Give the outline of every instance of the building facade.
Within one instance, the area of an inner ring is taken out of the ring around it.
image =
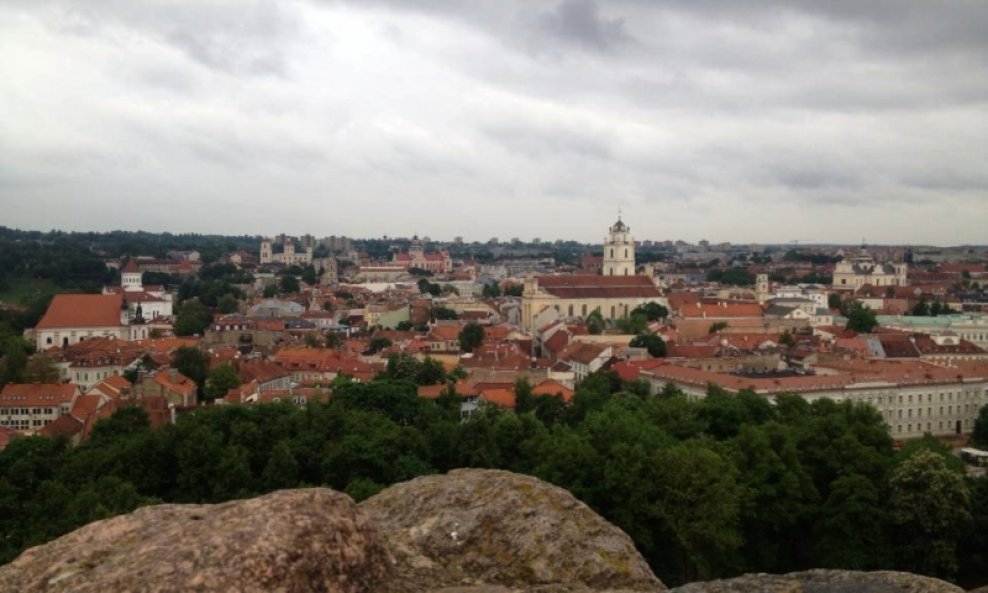
[[[635,243],[628,226],[624,224],[620,218],[609,230],[609,234],[604,243],[602,272],[603,276],[635,276]]]
[[[907,277],[908,265],[904,263],[877,263],[866,250],[862,249],[856,256],[842,260],[835,265],[833,276],[833,288],[840,290],[855,290],[867,285],[879,287],[898,286],[906,286],[908,282]]]

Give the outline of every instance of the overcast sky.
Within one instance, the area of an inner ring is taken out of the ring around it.
[[[417,0],[3,0],[0,4],[0,224],[23,228],[88,230],[135,229],[224,233],[451,237],[601,240],[620,207],[636,238],[753,242],[985,243],[988,224],[988,1],[873,0],[491,1]]]

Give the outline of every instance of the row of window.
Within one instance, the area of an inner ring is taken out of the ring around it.
[[[964,406],[963,412],[967,414],[974,414],[977,410],[977,406],[970,404]],[[954,406],[947,406],[947,415],[954,415]],[[916,408],[916,417],[923,417],[923,408]],[[927,407],[927,417],[933,417],[933,407]],[[911,408],[905,411],[907,412],[906,418],[913,418],[913,409]],[[939,410],[939,416],[944,416],[944,407],[940,405]],[[903,419],[903,409],[898,409],[898,418]],[[956,411],[957,414],[961,414],[962,410],[960,405],[958,405]],[[889,410],[885,414],[891,417],[893,411]]]
[[[971,428],[972,424],[972,420],[968,419],[963,421],[958,420],[954,423],[947,421],[946,424],[942,421],[938,422],[938,426],[937,430],[942,431],[954,431],[959,435],[963,427]],[[905,433],[912,433],[914,424],[905,424]],[[896,424],[896,433],[903,433],[904,424]],[[923,423],[917,423],[915,426],[916,431],[924,431]],[[925,431],[932,431],[932,422],[927,421]]]
[[[51,414],[55,414],[55,408],[49,407],[36,407],[32,408],[4,408],[0,413],[8,417],[13,416],[28,415]]]
[[[0,426],[16,430],[27,430],[33,427],[38,428],[51,423],[53,421],[44,419],[24,420],[16,420],[2,419],[0,422]]]
[[[914,396],[910,395],[906,396],[902,395],[895,396],[891,395],[884,396],[879,394],[878,396],[865,398],[866,402],[880,404],[895,404],[897,399],[897,403],[901,405],[906,403],[910,404],[914,403]],[[956,401],[977,401],[980,395],[975,391],[969,391],[967,392],[957,392],[956,397]],[[955,392],[939,393],[939,402],[954,402]],[[923,394],[917,394],[915,397],[915,403],[923,403]],[[926,402],[930,403],[934,401],[934,394],[926,394]],[[985,398],[988,399],[988,389],[985,392]]]

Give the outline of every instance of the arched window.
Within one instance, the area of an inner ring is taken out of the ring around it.
[[[628,249],[626,248],[625,250],[624,257],[627,258],[628,256]]]
[[[613,258],[614,256],[614,251],[612,247],[610,250],[610,257]]]
[[[583,304],[581,308],[581,315],[584,317],[586,317],[587,313],[587,305],[585,304]]]
[[[571,318],[574,314],[574,308],[572,304],[568,306],[568,314]]]
[[[610,311],[610,319],[615,319],[615,310],[616,312],[615,306],[612,305]]]

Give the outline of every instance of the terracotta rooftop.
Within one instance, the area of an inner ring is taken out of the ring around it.
[[[762,308],[756,303],[738,303],[722,302],[717,304],[696,303],[685,305],[679,309],[679,316],[686,318],[703,318],[710,319],[747,317],[750,318],[761,318],[763,314]]]
[[[121,327],[121,311],[124,298],[118,294],[105,295],[85,294],[59,294],[54,297],[44,316],[38,324],[37,329],[76,327]]]
[[[571,401],[574,394],[574,390],[555,380],[551,379],[546,379],[531,389],[534,396],[545,395],[553,396],[557,395],[561,396],[564,401],[568,403]]]
[[[591,299],[596,298],[658,298],[662,296],[660,292],[651,279],[645,276],[609,276],[587,275],[558,275],[556,276],[541,276],[537,277],[539,288],[550,294],[560,298],[568,299],[581,298]]]
[[[78,391],[77,386],[72,384],[43,384],[34,383],[30,384],[7,384],[0,393],[0,407],[17,407],[54,406],[64,403],[69,403]]]

